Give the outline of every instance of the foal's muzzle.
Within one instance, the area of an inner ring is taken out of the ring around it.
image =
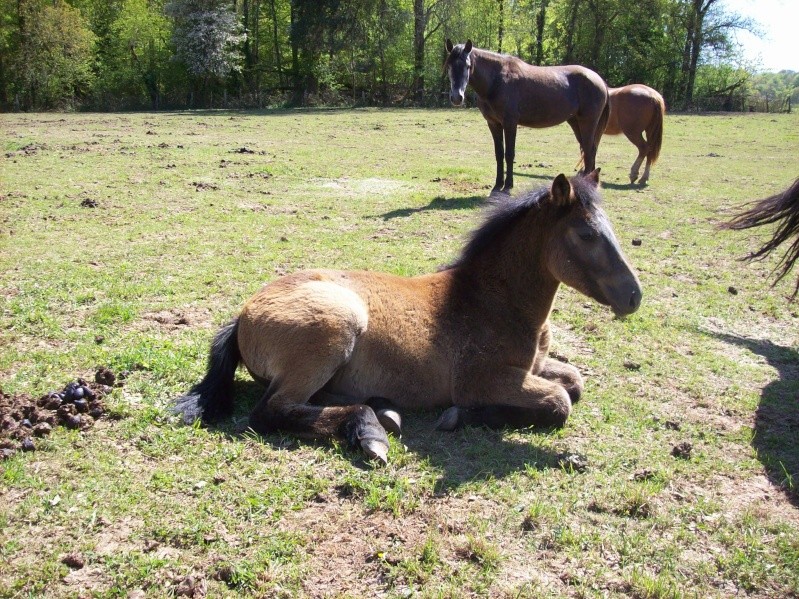
[[[450,99],[451,103],[455,106],[461,106],[464,101],[464,95],[459,92],[450,92]]]

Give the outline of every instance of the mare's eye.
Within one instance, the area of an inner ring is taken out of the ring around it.
[[[579,238],[583,241],[588,242],[593,240],[597,237],[595,233],[592,231],[587,231],[579,233]]]

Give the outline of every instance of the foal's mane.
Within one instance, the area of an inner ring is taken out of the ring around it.
[[[516,222],[533,210],[540,211],[550,203],[551,199],[550,187],[542,187],[515,198],[503,198],[490,199],[483,223],[471,233],[469,240],[462,250],[460,256],[447,268],[453,268],[469,262],[498,240],[514,226]],[[578,175],[570,179],[575,199],[585,208],[599,205],[600,198],[595,188],[588,184],[583,177]],[[563,213],[568,212],[568,207],[563,207]]]

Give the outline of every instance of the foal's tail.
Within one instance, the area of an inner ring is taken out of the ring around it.
[[[647,142],[649,148],[647,158],[649,164],[653,166],[658,159],[662,145],[664,116],[666,111],[664,100],[660,94],[655,94],[655,112],[647,129]]]
[[[175,400],[173,408],[174,413],[183,415],[183,419],[188,425],[200,417],[206,422],[218,420],[232,413],[233,403],[233,382],[235,373],[241,358],[237,340],[238,318],[237,318],[219,330],[214,339],[209,354],[207,371],[203,379],[192,387],[189,392]]]

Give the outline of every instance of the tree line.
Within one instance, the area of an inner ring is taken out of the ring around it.
[[[460,42],[470,38],[477,47],[510,53],[536,65],[581,64],[598,71],[611,86],[642,82],[660,91],[672,110],[787,110],[799,97],[799,73],[759,74],[743,60],[732,35],[736,29],[753,29],[753,23],[728,11],[720,0],[0,0],[0,108],[6,110],[77,109],[100,110],[308,105],[444,105],[448,82],[442,72],[445,37]]]

